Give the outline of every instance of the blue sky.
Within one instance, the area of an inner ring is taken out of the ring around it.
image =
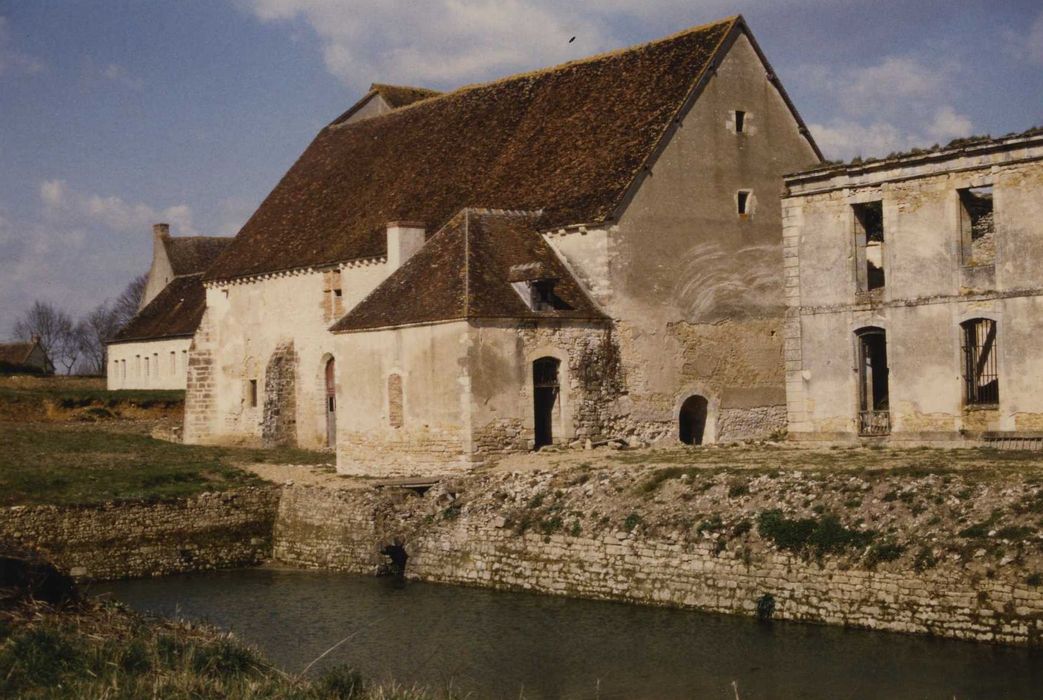
[[[77,314],[118,293],[132,276],[147,269],[151,253],[150,223],[169,220],[175,233],[233,235],[316,133],[378,80],[446,89],[644,41],[741,11],[827,156],[877,155],[975,133],[1003,134],[1043,123],[1043,6],[1037,1],[833,0],[575,0],[565,3],[548,0],[182,0],[162,2],[120,0],[0,0],[0,338],[7,336],[15,316],[37,298],[57,303]]]

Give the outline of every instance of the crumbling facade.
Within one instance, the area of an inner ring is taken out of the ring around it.
[[[361,102],[324,128],[205,276],[206,309],[189,350],[185,438],[191,442],[269,441],[270,416],[293,412],[293,441],[304,447],[336,447],[341,471],[381,474],[458,471],[511,451],[609,440],[706,443],[768,436],[786,427],[782,325],[781,174],[819,162],[820,154],[741,17],[732,18],[639,47],[442,94],[376,85]]]
[[[1043,437],[1043,357],[1039,343],[1043,322],[1043,133],[1037,130],[999,139],[979,139],[932,151],[896,156],[874,162],[825,167],[788,176],[783,206],[788,314],[786,329],[786,370],[790,435],[800,439],[845,440],[864,438],[927,442],[971,439],[1017,446]]]

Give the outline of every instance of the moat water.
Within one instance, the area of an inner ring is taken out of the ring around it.
[[[699,698],[730,700],[762,698],[960,698],[1043,698],[1043,651],[1000,647],[893,634],[776,622],[765,626],[751,619],[678,610],[473,589],[334,573],[251,569],[118,582],[95,586],[94,592],[107,592],[138,610],[214,623],[252,644],[285,670],[297,672],[344,637],[350,639],[314,666],[309,675],[336,664],[348,664],[368,677],[423,684],[437,690],[449,687],[475,698]]]

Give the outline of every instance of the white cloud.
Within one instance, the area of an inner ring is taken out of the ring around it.
[[[11,38],[8,19],[0,15],[0,76],[7,75],[30,75],[39,73],[44,70],[44,64],[37,58],[17,50],[11,44]]]
[[[311,27],[321,40],[327,69],[349,86],[360,88],[372,82],[398,82],[450,86],[537,66],[552,64],[594,53],[612,44],[601,19],[585,2],[559,4],[541,0],[428,0],[420,4],[410,0],[357,0],[348,8],[337,0],[242,0],[238,3],[262,21],[301,21]]]
[[[943,143],[972,134],[973,124],[969,117],[958,112],[953,103],[961,97],[954,90],[959,84],[960,66],[952,62],[929,62],[910,56],[890,56],[876,64],[863,67],[840,68],[820,66],[805,67],[799,74],[809,81],[808,91],[819,93],[822,100],[832,103],[836,116],[825,122],[809,124],[809,128],[827,157],[878,156],[897,151]]]
[[[126,68],[117,64],[111,63],[101,68],[99,72],[100,76],[112,82],[136,91],[143,89],[144,85],[143,80],[130,74]]]
[[[1005,33],[1004,40],[1005,53],[1016,60],[1026,61],[1033,65],[1043,66],[1043,12],[1042,10],[1025,32],[1010,30]]]
[[[39,192],[46,218],[76,224],[95,224],[120,233],[142,233],[150,230],[154,222],[169,222],[175,230],[183,234],[197,234],[192,221],[192,212],[189,206],[182,204],[161,209],[142,203],[127,202],[118,196],[103,196],[70,190],[64,180],[56,179],[41,183]]]

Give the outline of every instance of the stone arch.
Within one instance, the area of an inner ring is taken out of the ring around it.
[[[293,340],[281,342],[270,357],[265,371],[263,416],[262,421],[262,439],[265,446],[297,446],[296,407],[296,379],[298,359]]]
[[[679,394],[675,401],[673,413],[677,439],[684,444],[715,444],[717,440],[717,425],[720,412],[719,400],[715,396],[708,388],[700,384],[689,386]],[[691,432],[682,435],[682,421],[688,419],[687,429]],[[695,426],[692,421],[698,420],[698,426],[702,432],[694,430]],[[686,439],[699,437],[698,442]]]
[[[552,346],[541,346],[526,354],[525,374],[526,388],[530,403],[530,409],[525,414],[525,425],[532,439],[532,446],[538,449],[536,442],[536,414],[537,388],[534,381],[534,369],[536,361],[545,360],[553,360],[557,362],[557,395],[553,407],[553,421],[551,427],[553,442],[557,443],[566,442],[574,437],[574,427],[572,423],[571,386],[571,371],[568,352]]]

